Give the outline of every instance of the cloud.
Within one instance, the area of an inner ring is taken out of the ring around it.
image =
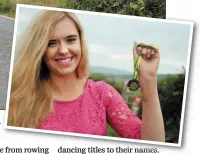
[[[103,64],[104,64],[111,67],[118,67],[122,69],[122,68],[130,71],[131,69],[132,71],[132,62],[133,64],[132,53],[130,52],[124,52],[124,54],[122,54],[122,51],[128,51],[128,47],[124,47],[120,46],[121,47],[106,46],[94,44],[89,44],[89,53],[92,58],[94,63],[95,63],[97,66],[99,61],[99,65],[102,65],[102,60],[100,61],[97,60],[99,59],[103,59]],[[176,56],[174,56],[174,54],[166,54],[162,55],[161,54],[160,64],[158,72],[161,73],[167,74],[168,73],[178,73],[182,72],[182,68],[183,66],[186,67],[186,61],[183,59]],[[118,63],[115,62],[117,61]]]
[[[94,44],[89,44],[89,53],[93,53],[99,55],[101,55],[105,56],[111,60],[123,60],[121,61],[128,60],[132,60],[132,56],[129,55],[131,54],[127,55],[121,54],[118,52],[122,50],[123,52],[124,48],[122,47],[111,47],[113,46],[108,47],[100,45]]]
[[[112,54],[111,59],[122,60],[130,60],[134,59],[130,56],[126,56],[121,54],[116,54],[118,55],[113,55]]]

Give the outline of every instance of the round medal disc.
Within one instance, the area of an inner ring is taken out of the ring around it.
[[[134,79],[133,79],[129,80],[129,81],[127,85],[131,91],[136,91],[140,88],[140,84],[138,80]]]

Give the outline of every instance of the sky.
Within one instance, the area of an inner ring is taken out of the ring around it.
[[[83,27],[85,32],[88,49],[90,66],[100,66],[104,67],[115,68],[126,71],[132,73],[133,71],[133,61],[132,50],[134,42],[141,43],[154,44],[159,47],[161,56],[158,74],[171,74],[184,72],[183,71],[182,67],[186,67],[188,58],[188,48],[190,39],[189,38],[191,30],[191,24],[184,22],[179,22],[161,19],[157,19],[128,16],[118,15],[111,15],[100,13],[84,13],[80,11],[75,14],[79,19]],[[33,22],[41,10],[40,9],[32,8],[20,7],[19,9],[17,27],[17,40],[23,39],[23,33],[31,22]]]

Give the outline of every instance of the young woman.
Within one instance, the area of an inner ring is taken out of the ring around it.
[[[19,50],[19,55],[16,59],[13,71],[11,93],[9,109],[8,124],[10,126],[34,128],[69,132],[90,134],[97,135],[106,135],[107,122],[112,126],[121,137],[149,140],[164,141],[165,137],[163,121],[160,106],[157,89],[157,72],[160,58],[158,49],[154,55],[151,49],[134,46],[133,53],[134,61],[140,53],[143,55],[139,69],[139,78],[141,86],[143,111],[142,112],[142,122],[127,106],[125,102],[118,92],[113,87],[102,81],[96,82],[88,79],[88,59],[86,46],[84,42],[84,38],[82,26],[76,16],[72,13],[53,11],[46,11],[39,16],[30,29],[27,37]]]

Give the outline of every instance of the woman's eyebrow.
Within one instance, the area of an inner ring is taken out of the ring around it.
[[[71,35],[67,36],[67,38],[71,38],[78,37],[77,35]]]
[[[79,36],[76,35],[70,35],[66,37],[67,39],[71,38],[75,38]],[[56,39],[53,39],[48,41],[51,43],[53,43],[57,41]]]
[[[49,40],[50,43],[56,42],[56,40]]]

